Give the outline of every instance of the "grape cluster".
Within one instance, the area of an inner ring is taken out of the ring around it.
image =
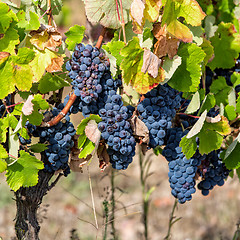
[[[153,89],[144,95],[144,100],[139,103],[137,107],[138,113],[139,113],[139,117],[145,124],[148,127],[150,139],[149,146],[150,148],[154,148],[159,145],[160,146],[164,144],[164,138],[166,135],[166,130],[172,127],[172,119],[175,117],[176,113],[175,109],[180,107],[181,98],[177,91],[173,89],[166,84],[162,85],[159,84],[157,87]]]
[[[88,104],[83,101],[78,96],[74,103],[71,107],[69,111],[69,114],[75,114],[79,112],[79,111],[82,112],[83,116],[86,117],[90,115],[88,114],[98,114],[99,110],[104,107],[105,102],[108,96],[108,91],[113,90],[117,91],[118,88],[122,86],[121,76],[120,76],[114,80],[111,75],[110,71],[106,70],[100,80],[100,84],[102,88],[102,92],[98,95],[98,101],[91,102]],[[69,95],[67,95],[64,100],[64,106],[66,105],[69,99]]]
[[[205,196],[209,194],[209,190],[213,189],[213,187],[217,185],[220,186],[224,185],[224,181],[227,177],[228,176],[230,171],[226,168],[225,164],[221,161],[220,156],[220,150],[216,151],[213,151],[207,155],[205,159],[202,164],[202,166],[199,170],[199,174],[203,177],[203,179],[198,185],[198,190],[199,188],[204,196]]]
[[[105,71],[105,70],[109,69],[109,62],[105,58],[104,54],[99,52],[99,49],[90,45],[89,44],[85,46],[81,43],[76,45],[75,50],[72,55],[72,59],[66,63],[66,68],[69,72],[69,78],[73,79],[72,84],[74,91],[75,95],[79,97],[81,101],[87,104],[94,102],[98,99],[98,95],[102,92],[102,86],[100,83],[100,81]]]
[[[165,156],[169,163],[169,173],[168,173],[170,185],[172,189],[171,193],[174,197],[178,199],[179,203],[184,203],[192,199],[192,194],[196,192],[195,185],[196,183],[194,179],[197,171],[198,166],[200,165],[203,158],[199,153],[196,153],[191,159],[187,159],[183,153],[182,154],[182,149],[179,145],[180,141],[181,141],[182,137],[186,135],[188,131],[183,132],[181,128],[173,128],[168,130],[168,139],[167,144],[162,153],[163,156]]]
[[[55,125],[56,126],[40,128],[37,129],[40,139],[40,143],[45,143],[45,142],[49,143],[48,148],[45,152],[48,161],[45,164],[45,170],[49,172],[53,172],[59,170],[64,170],[64,174],[65,176],[70,173],[70,169],[68,165],[68,161],[71,147],[73,147],[74,143],[72,138],[76,132],[73,125],[68,118],[65,118],[65,122],[60,122]],[[58,109],[54,108],[51,113],[56,117],[60,111]]]
[[[113,82],[108,79],[105,84],[104,87],[106,95],[104,96],[104,100],[105,104],[103,108],[99,110],[99,114],[103,121],[98,124],[98,127],[101,132],[101,137],[107,142],[108,146],[108,153],[110,157],[110,161],[113,167],[114,168],[119,170],[122,169],[126,169],[131,162],[133,157],[135,154],[135,147],[136,143],[132,133],[130,122],[128,120],[132,113],[134,109],[130,107],[123,106],[122,97],[116,93],[116,90],[112,90]]]

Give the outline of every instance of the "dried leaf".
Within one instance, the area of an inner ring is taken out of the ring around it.
[[[85,133],[89,140],[90,140],[94,143],[96,144],[94,145],[98,145],[99,142],[101,137],[101,133],[98,128],[98,125],[95,120],[90,120],[85,128]]]
[[[140,138],[140,140],[144,143],[148,144],[149,142],[149,131],[146,125],[135,115],[130,119],[130,123],[133,131],[133,135],[134,135]]]
[[[34,99],[33,95],[30,95],[27,99],[22,108],[22,110],[23,114],[27,116],[31,114],[32,113],[34,109],[33,108],[34,104],[32,102],[33,98]]]
[[[109,156],[107,152],[106,145],[101,143],[98,148],[97,153],[99,160],[99,168],[102,170],[100,171],[104,171],[109,164],[110,160]]]
[[[47,72],[52,72],[50,73],[55,72],[62,71],[62,66],[64,62],[63,59],[62,55],[61,57],[59,57],[51,59],[51,64],[49,65],[48,66],[46,69]]]
[[[164,56],[168,55],[171,60],[177,53],[178,48],[180,41],[176,38],[172,36],[167,32],[166,28],[166,24],[162,27],[161,28],[161,23],[156,23],[158,24],[154,24],[153,31],[153,33],[155,37],[158,41],[155,43],[154,48],[154,53],[160,58]]]
[[[143,63],[141,71],[145,73],[147,72],[154,78],[156,78],[158,76],[158,72],[161,64],[161,59],[160,59],[153,53],[151,51],[147,49],[147,51],[145,48],[143,56]]]
[[[221,121],[222,119],[220,114],[218,114],[218,115],[214,117],[215,118],[209,117],[207,115],[206,119],[206,122],[211,123],[216,123]]]
[[[144,13],[145,6],[143,2],[140,0],[133,0],[132,5],[131,3],[131,7],[130,9],[131,15],[134,21],[135,21],[141,26],[142,24]]]
[[[43,49],[48,48],[49,50],[56,51],[56,48],[62,45],[62,38],[61,34],[57,31],[57,29],[51,26],[46,26],[42,24],[41,24],[40,28],[36,31],[31,31],[30,34],[32,36],[30,40],[30,41],[34,46],[40,50],[45,50]]]

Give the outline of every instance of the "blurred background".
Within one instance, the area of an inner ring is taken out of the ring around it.
[[[133,162],[126,171],[113,171],[110,167],[103,172],[98,168],[98,159],[93,159],[88,169],[84,165],[82,173],[72,173],[66,178],[61,178],[59,182],[44,198],[38,213],[39,222],[41,226],[40,239],[45,240],[79,240],[108,239],[131,240],[144,240],[143,207],[143,196],[140,175],[140,155],[136,154]],[[180,219],[172,226],[171,235],[168,239],[177,240],[236,240],[240,238],[234,238],[240,218],[240,187],[238,177],[229,178],[223,187],[215,187],[207,197],[202,196],[198,190],[194,195],[192,200],[182,205],[178,204],[175,210],[174,216]],[[168,235],[169,219],[176,199],[172,196],[168,180],[168,167],[167,162],[162,156],[155,156],[151,151],[143,158],[152,163],[149,171],[150,175],[146,182],[146,189],[155,188],[149,199],[148,218],[148,232],[149,240],[156,240],[163,239]],[[82,1],[69,0],[63,3],[62,13],[55,17],[60,32],[64,34],[73,24],[85,25],[87,29],[86,33],[93,42],[98,37],[98,28],[93,28],[86,20]],[[9,190],[3,175],[0,175],[0,236],[4,240],[14,239],[14,221],[16,210],[13,192]],[[114,189],[115,203],[114,220],[112,214],[112,174],[114,174]],[[97,220],[97,226],[94,216],[89,177],[91,181]],[[76,125],[80,122],[81,115],[73,115],[72,121]],[[113,222],[115,227],[115,239],[113,235]]]

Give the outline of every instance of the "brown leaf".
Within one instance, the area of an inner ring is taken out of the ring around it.
[[[0,64],[7,60],[7,59],[10,55],[10,53],[6,52],[0,52]]]
[[[143,61],[143,65],[142,66],[141,71],[145,73],[147,72],[154,78],[156,78],[158,76],[158,72],[161,64],[161,59],[160,59],[153,53],[149,50],[148,49],[144,49]]]
[[[62,38],[61,34],[57,31],[57,29],[51,26],[46,26],[42,24],[38,30],[29,32],[32,37],[31,37],[30,41],[34,46],[40,50],[45,50],[43,49],[47,48],[50,50],[54,51],[58,50],[56,48],[62,45]]]
[[[27,116],[31,114],[33,111],[34,110],[33,107],[34,103],[33,105],[32,100],[34,99],[33,95],[32,95],[28,96],[28,97],[22,108],[22,110],[23,114]]]
[[[100,143],[98,148],[97,153],[99,160],[99,169],[100,167],[101,171],[104,171],[109,164],[110,160],[109,156],[107,152],[106,145],[104,143]]]
[[[172,36],[167,32],[166,27],[166,23],[162,28],[161,23],[155,23],[153,29],[153,33],[155,37],[158,41],[155,43],[154,48],[154,53],[160,58],[167,55],[171,60],[177,53],[177,52],[180,41],[176,38]]]
[[[51,63],[46,69],[46,71],[51,73],[54,72],[62,71],[62,66],[64,62],[63,59],[63,57],[62,56],[55,58],[51,59]]]
[[[98,124],[93,120],[90,120],[85,128],[85,133],[89,140],[93,142],[97,146],[99,142],[101,137],[101,133],[98,128]]]
[[[142,142],[148,144],[149,142],[149,131],[146,125],[135,115],[130,119],[130,123],[133,131],[133,135],[137,136]]]

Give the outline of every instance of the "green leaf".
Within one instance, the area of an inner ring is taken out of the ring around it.
[[[231,81],[233,84],[234,89],[236,86],[240,84],[240,73],[236,72],[233,72],[232,76],[231,74]]]
[[[190,159],[195,153],[197,149],[196,137],[195,139],[195,137],[189,138],[188,139],[185,135],[181,140],[180,144],[179,145],[182,149],[182,151],[185,155],[187,159]]]
[[[199,133],[203,127],[207,114],[207,113],[206,109],[201,115],[190,131],[188,133],[186,136],[186,138],[191,138]]]
[[[204,38],[203,37],[203,42],[200,46],[205,53],[206,55],[203,61],[204,61],[204,65],[207,65],[209,60],[211,59],[214,53],[214,49],[212,45],[211,46],[211,42],[207,40]]]
[[[66,37],[67,37],[66,41],[69,51],[74,50],[76,44],[81,43],[82,40],[84,36],[86,28],[84,26],[74,25],[74,26],[70,28],[68,32],[65,33]]]
[[[213,94],[210,93],[206,95],[203,101],[199,111],[198,114],[201,114],[203,111],[207,110],[207,112],[212,108],[215,106],[216,102],[215,98]]]
[[[229,119],[227,120],[231,120],[230,121],[235,119],[237,115],[236,116],[235,107],[233,106],[227,105],[224,110],[224,115]]]
[[[81,149],[86,141],[87,141],[88,138],[87,137],[85,134],[83,134],[79,136],[78,141],[78,148]]]
[[[182,62],[180,66],[178,67],[168,84],[175,89],[185,92],[196,92],[198,88],[198,86],[200,82],[200,78],[202,73],[201,70],[201,64],[203,61],[206,55],[202,49],[195,44],[182,44],[179,49],[178,51],[178,55],[182,58]]]
[[[42,162],[28,153],[22,150],[20,152],[20,158],[13,164],[9,166],[8,166],[6,174],[8,184],[13,191],[17,191],[20,187],[28,187],[35,186],[38,182],[38,172],[39,170],[44,168],[44,166]]]
[[[7,164],[5,160],[4,159],[8,158],[8,154],[4,147],[3,148],[2,144],[0,144],[0,173],[4,172],[7,168]]]
[[[33,152],[38,153],[42,152],[47,149],[47,144],[43,144],[37,143],[38,144],[34,144],[30,146],[29,150]]]
[[[228,95],[231,90],[231,87],[226,84],[226,81],[224,77],[221,76],[217,78],[219,79],[214,80],[211,86],[210,87],[210,92],[213,93],[216,100],[216,104],[220,106],[220,103],[224,103],[222,104],[227,105],[228,103]]]
[[[121,27],[121,24],[118,18],[118,14],[117,10],[116,1],[114,0],[104,0],[100,1],[96,0],[84,0],[85,5],[85,9],[88,20],[93,24],[99,23],[104,26],[104,27],[109,28],[117,29]],[[130,8],[132,0],[122,0],[123,17],[124,19],[125,24],[128,22],[129,18],[128,11]],[[120,9],[120,7],[118,4],[118,9]]]
[[[202,37],[203,33],[203,29],[202,26],[192,26],[190,25],[188,26],[191,31],[193,35],[193,42],[195,42],[199,47],[203,42],[204,38]]]
[[[205,127],[203,127],[202,131],[198,134],[199,140],[199,151],[203,156],[203,154],[207,154],[214,150],[220,149],[223,140],[223,136],[219,134],[220,133],[214,131],[210,131]]]
[[[185,112],[185,113],[190,114],[195,112],[199,109],[200,105],[200,96],[198,90],[193,96],[191,101],[188,106]]]
[[[36,30],[40,27],[39,17],[38,16],[35,12],[29,11],[29,14],[30,20],[26,20],[26,13],[22,10],[20,10],[17,14],[17,16],[19,21],[17,25],[20,28],[24,28],[25,31]]]
[[[91,141],[88,139],[87,139],[82,147],[82,149],[79,155],[79,158],[86,158],[89,154],[93,153],[92,152],[95,148],[95,144]]]
[[[240,36],[236,31],[233,24],[231,23],[225,23],[221,22],[218,27],[218,29],[215,33],[214,37],[210,38],[213,48],[214,46],[214,59],[207,65],[213,70],[216,68],[231,68],[236,65],[235,64],[235,59],[237,59],[240,51]],[[222,57],[223,55],[222,54],[224,53],[224,57]]]
[[[103,120],[97,115],[95,115],[91,114],[90,116],[82,120],[80,124],[78,125],[76,133],[80,135],[85,134],[84,129],[85,131],[85,128],[90,120],[94,120],[97,123],[101,122]]]
[[[0,2],[0,33],[5,33],[10,26],[11,23],[15,21],[16,22],[17,22],[17,18],[15,14],[12,10],[10,10],[9,6],[7,4]]]
[[[9,148],[9,152],[10,156],[12,156],[16,158],[18,157],[18,152],[20,145],[18,135],[13,132],[12,128],[9,128],[9,134],[8,132],[9,136],[8,142]]]
[[[236,112],[239,113],[240,113],[240,96],[238,96],[236,107]]]
[[[113,39],[112,41],[107,43],[107,44],[102,46],[103,50],[104,49],[116,58],[117,67],[118,65],[119,67],[121,63],[124,58],[124,57],[120,55],[120,53],[121,49],[125,46],[124,42],[120,41],[116,41]]]
[[[240,149],[239,134],[238,136],[231,144],[226,151],[225,156],[223,161],[228,169],[238,169],[240,166],[240,161],[239,157],[240,153]]]
[[[139,42],[139,38],[135,37],[121,50],[121,54],[124,59],[121,64],[121,69],[123,72],[123,76],[124,82],[128,85],[130,84],[138,93],[143,94],[147,93],[148,91],[157,86],[160,82],[164,80],[164,70],[161,68],[159,68],[158,77],[154,78],[147,73],[145,73],[141,71],[143,63],[143,56],[144,50],[140,47]]]
[[[47,73],[46,73],[39,82],[38,89],[42,94],[47,93],[51,91],[55,91],[62,88],[62,87],[69,86],[69,83],[60,77],[55,74]]]
[[[33,73],[34,79],[33,77],[33,81],[37,82],[41,79],[45,72],[45,69],[51,64],[52,60],[52,59],[57,58],[59,56],[57,52],[54,52],[46,48],[45,49],[44,51],[40,51],[36,49],[35,48],[35,53],[36,53],[35,57],[29,64]]]
[[[169,59],[168,57],[165,57],[165,62],[164,60],[162,68],[164,69],[165,73],[165,78],[164,82],[168,82],[170,80],[177,69],[181,64],[182,62],[181,57],[177,56],[174,56],[173,59]]]
[[[33,100],[31,101],[34,105],[33,106],[34,111],[29,115],[26,117],[28,118],[30,123],[34,125],[39,126],[41,123],[43,118],[43,114],[39,112],[40,108],[41,110],[45,110],[49,108],[49,106],[46,100],[44,99],[42,99],[42,95],[38,94],[36,95],[35,95]]]
[[[180,17],[184,17],[185,20],[187,24],[189,24],[193,26],[197,26],[201,25],[201,20],[203,20],[205,16],[205,14],[202,10],[201,8],[195,0],[181,0],[183,1],[168,0],[165,5],[163,14],[162,19],[162,25],[167,24],[167,31],[177,38],[178,38],[185,42],[191,42],[192,40],[192,34],[188,27],[181,23],[178,19]]]
[[[22,48],[21,47],[18,51],[17,56],[12,56],[12,58],[15,64],[27,64],[33,60],[35,56],[35,52],[33,50],[26,47]]]
[[[214,36],[214,35],[218,28],[218,26],[214,25],[215,21],[215,17],[211,15],[207,16],[206,15],[205,22],[205,31],[208,38],[208,39]]]
[[[0,99],[2,99],[8,95],[9,94],[15,91],[15,83],[13,77],[13,67],[11,62],[10,61],[6,61],[1,64],[0,65],[0,80],[1,78],[0,85],[0,90],[1,88],[0,95]]]
[[[13,27],[12,24],[7,30],[5,33],[1,34],[0,35],[0,52],[9,52],[11,54],[15,54],[15,46],[20,43],[19,38],[19,36],[17,32]]]

